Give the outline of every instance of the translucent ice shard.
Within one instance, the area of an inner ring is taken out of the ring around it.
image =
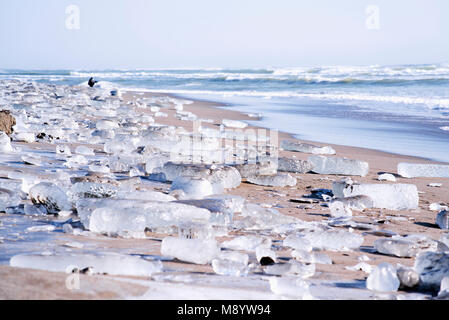
[[[354,197],[352,196],[364,195],[369,197],[372,199],[374,208],[381,208],[393,210],[409,210],[418,208],[419,197],[417,188],[415,185],[407,184],[349,184],[343,181],[333,183],[332,191],[337,198]]]
[[[178,259],[182,261],[189,262],[197,264],[206,264],[210,263],[213,259],[217,257],[220,251],[216,241],[214,240],[208,240],[190,239],[170,237],[167,237],[163,239],[161,246],[161,254],[165,256],[170,256]]]
[[[256,248],[262,245],[266,247],[271,247],[271,240],[268,238],[264,238],[256,236],[248,235],[250,236],[239,236],[233,239],[228,241],[224,241],[221,245],[222,248],[226,248],[234,250],[242,250],[250,252],[255,252]]]
[[[242,129],[247,127],[248,125],[244,122],[236,120],[223,119],[222,122],[224,126],[232,128],[238,128]]]
[[[298,250],[306,251],[307,252],[311,252],[313,248],[309,241],[302,236],[298,236],[298,235],[293,234],[288,236],[283,241],[283,245]]]
[[[369,164],[364,161],[342,158],[319,156],[310,156],[308,160],[312,167],[312,171],[319,174],[329,174],[344,175],[365,176],[369,173]]]
[[[71,211],[72,206],[67,197],[64,191],[53,183],[46,182],[42,182],[30,188],[29,194],[32,201],[36,204],[40,204],[44,205],[49,213],[54,214],[60,211]]]
[[[380,292],[394,292],[398,290],[400,285],[400,282],[397,276],[395,267],[388,263],[382,263],[377,266],[373,268],[373,270],[369,275],[366,281],[366,285],[367,289]]]
[[[332,264],[332,262],[331,258],[327,255],[323,253],[317,252],[310,252],[303,250],[297,250],[299,249],[292,251],[292,257],[302,262],[316,264],[316,263],[321,264]]]
[[[177,190],[181,190],[185,193],[186,199],[200,199],[215,193],[211,184],[208,180],[202,178],[198,178],[184,177],[180,176],[174,180],[170,189],[172,191]]]
[[[342,251],[355,249],[359,248],[362,244],[364,240],[363,236],[358,234],[343,230],[316,230],[313,232],[307,232],[304,234],[304,238],[309,241],[314,248],[325,250],[338,251]]]
[[[336,153],[334,149],[330,146],[320,147],[314,145],[303,143],[296,141],[283,140],[281,143],[281,147],[285,150],[290,151],[294,151],[306,153],[317,154],[328,154],[332,155]]]
[[[278,159],[278,170],[280,171],[298,173],[305,173],[309,172],[312,168],[312,166],[308,161],[304,160],[295,159],[291,158],[287,158],[283,157]]]
[[[386,238],[378,239],[374,241],[374,247],[378,252],[389,255],[393,255],[399,257],[412,257],[416,256],[419,252],[424,251],[438,251],[438,243],[435,241],[425,236],[421,235],[410,235],[405,237],[398,236],[394,236],[391,238]]]
[[[285,173],[279,173],[275,175],[265,175],[251,176],[247,177],[247,181],[254,184],[266,186],[282,187],[291,186],[295,186],[297,183],[297,179],[289,174]]]
[[[159,261],[149,261],[133,256],[124,255],[113,253],[87,254],[74,254],[54,254],[50,255],[34,254],[26,254],[13,256],[10,260],[10,265],[14,267],[37,269],[58,272],[66,272],[70,273],[77,270],[80,271],[89,267],[93,269],[94,273],[104,274],[138,276],[149,276],[154,273],[162,271],[162,263]]]
[[[310,293],[309,284],[300,278],[298,277],[293,277],[272,277],[269,279],[271,291],[278,295],[285,296],[289,298],[296,299],[309,300],[314,298]]]
[[[277,264],[273,264],[265,267],[264,272],[265,274],[283,276],[297,276],[304,279],[311,277],[315,274],[315,264],[308,264],[304,263],[294,260],[289,260],[288,263]]]
[[[358,195],[360,196],[355,196],[351,197],[334,199],[330,201],[328,205],[331,212],[331,217],[343,217],[352,216],[352,210],[356,210],[361,211],[365,209],[373,207],[373,202],[371,198],[363,195]]]
[[[82,182],[74,183],[70,189],[70,193],[75,200],[82,198],[106,198],[113,197],[117,195],[118,189],[116,186],[106,183]]]
[[[419,276],[417,272],[412,268],[401,266],[397,268],[397,275],[402,287],[412,288],[413,287],[419,284]]]
[[[394,175],[387,173],[383,173],[378,176],[378,180],[381,181],[385,181],[396,182],[396,179]]]
[[[145,238],[145,231],[150,230],[156,230],[187,223],[207,223],[210,218],[210,213],[208,210],[178,203],[150,201],[107,199],[84,199],[76,202],[76,207],[82,223],[85,228],[93,232],[111,235],[117,235],[129,238]]]
[[[277,165],[274,161],[268,162],[269,161],[265,162],[251,163],[239,164],[235,165],[235,167],[239,172],[242,178],[247,178],[251,176],[270,175],[275,175],[277,172]]]
[[[398,174],[405,178],[424,177],[449,177],[449,165],[426,164],[404,163],[398,163]]]
[[[220,274],[218,275],[235,276],[246,276],[248,273],[248,269],[247,264],[240,262],[231,260],[223,259],[213,259],[212,262],[212,267],[215,273]]]

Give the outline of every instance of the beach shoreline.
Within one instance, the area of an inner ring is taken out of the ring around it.
[[[436,212],[429,209],[429,203],[448,201],[449,187],[449,178],[404,178],[397,175],[397,163],[402,162],[425,163],[439,163],[415,157],[394,154],[370,149],[337,145],[301,140],[319,146],[331,146],[337,151],[335,156],[367,161],[371,167],[367,176],[351,178],[355,181],[365,183],[385,183],[377,180],[378,173],[392,173],[396,178],[398,183],[415,184],[420,192],[419,206],[418,210],[408,210],[396,211],[380,209],[371,209],[366,212],[354,212],[353,221],[375,227],[378,233],[356,228],[350,231],[364,236],[364,243],[358,250],[342,251],[323,250],[332,260],[333,264],[316,264],[316,274],[310,279],[314,286],[314,296],[323,299],[373,299],[379,296],[359,286],[367,277],[367,273],[361,270],[347,268],[359,264],[361,255],[368,257],[367,263],[373,266],[386,262],[413,267],[414,260],[379,254],[373,250],[373,242],[391,231],[399,235],[420,234],[437,241],[444,232],[435,225]],[[115,278],[111,276],[89,278],[89,294],[69,295],[61,289],[64,278],[60,273],[57,288],[46,283],[33,281],[33,276],[43,279],[52,276],[51,272],[20,269],[21,273],[28,276],[16,278],[15,267],[1,266],[0,271],[6,277],[0,277],[0,298],[63,298],[98,299],[134,297],[149,299],[191,299],[187,293],[197,289],[202,293],[194,296],[200,299],[216,299],[221,293],[223,299],[274,299],[279,298],[270,291],[267,279],[259,274],[246,278],[238,278],[241,288],[234,289],[232,279],[228,283],[213,272],[211,265],[198,265],[174,261],[163,261],[165,267],[176,275],[165,283],[163,276],[150,278],[120,279],[120,283],[127,282],[126,289],[114,282]],[[226,194],[241,196],[249,202],[278,210],[281,214],[299,219],[308,223],[319,222],[330,218],[329,209],[317,202],[299,204],[295,202],[313,189],[332,189],[332,182],[341,180],[345,176],[304,173],[305,174],[291,174],[299,180],[295,187],[269,187],[252,184],[244,181],[236,188],[227,190]],[[87,247],[155,257],[160,257],[161,241],[164,235],[153,234],[147,239],[133,239],[111,238],[99,235],[94,238],[64,234],[55,234],[56,243],[81,242]],[[245,121],[254,119],[239,111],[226,109],[226,105],[212,101],[195,100],[192,104],[184,104],[184,110],[190,112],[203,119],[212,119],[211,123],[205,121],[204,126],[217,129],[224,119]],[[173,106],[161,109],[168,116],[156,118],[157,124],[182,127],[191,132],[193,123],[175,118],[176,111]],[[145,92],[140,93],[123,91],[123,102],[129,102],[153,96],[185,98],[177,95]],[[280,261],[289,261],[292,252],[279,245],[284,237],[280,234],[270,236],[277,249],[276,253]],[[310,154],[281,150],[278,156],[303,160],[307,160]],[[104,279],[108,279],[107,293],[91,290],[95,283],[100,284]],[[329,294],[321,290],[336,283],[343,283],[346,287]],[[54,145],[38,142],[27,147],[41,150],[54,148]],[[284,140],[296,140],[290,133],[278,131],[278,143]],[[243,233],[233,231],[226,236],[216,239],[222,242]],[[407,299],[409,292],[400,290],[393,298],[400,296]],[[46,288],[50,290],[46,296],[40,297],[35,293]],[[149,110],[129,105],[143,114],[152,114]],[[36,290],[27,294],[19,290],[31,286]],[[436,188],[427,186],[432,182],[440,182],[443,186]],[[247,129],[257,130],[266,128],[249,125]],[[84,144],[98,151],[101,146]],[[2,167],[3,172],[18,169]],[[210,283],[208,279],[214,279],[217,283]],[[158,284],[164,288],[158,291]],[[137,284],[134,289],[132,283]]]

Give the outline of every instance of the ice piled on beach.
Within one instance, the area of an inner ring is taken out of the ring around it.
[[[283,173],[279,173],[275,175],[268,175],[250,176],[246,178],[248,182],[259,185],[279,187],[294,186],[297,184],[297,179],[289,174]]]
[[[418,208],[419,198],[417,187],[411,184],[363,184],[349,183],[346,181],[340,181],[338,182],[334,182],[332,186],[332,191],[337,198],[343,198],[363,195],[369,197],[373,202],[372,206],[375,208],[381,208],[393,210],[410,210]]]
[[[364,161],[342,158],[319,156],[310,156],[308,160],[312,167],[312,171],[319,174],[351,175],[358,176],[366,176],[369,171],[369,164]]]
[[[449,165],[427,164],[405,163],[399,163],[397,168],[398,174],[405,178],[424,177],[434,177],[449,178]]]

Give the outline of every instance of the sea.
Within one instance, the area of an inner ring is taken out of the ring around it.
[[[299,139],[374,149],[404,155],[416,156],[442,162],[449,162],[449,63],[407,65],[335,66],[271,67],[253,69],[225,68],[191,68],[128,70],[0,70],[0,80],[13,79],[68,85],[78,85],[91,78],[118,88],[137,91],[164,92],[188,98],[215,101],[225,104],[224,108],[260,115],[260,119],[247,122],[268,128],[292,133]]]

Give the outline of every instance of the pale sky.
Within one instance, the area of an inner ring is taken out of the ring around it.
[[[333,65],[410,64],[449,62],[449,0],[317,0],[311,1],[289,0],[108,0],[15,0],[0,2],[0,68],[47,69],[116,69],[202,67],[252,68]],[[66,22],[71,16],[65,12],[68,5],[75,5],[79,10],[79,29],[67,29]],[[375,5],[379,10],[378,29],[367,29],[367,20],[371,15],[365,11],[368,5]]]

